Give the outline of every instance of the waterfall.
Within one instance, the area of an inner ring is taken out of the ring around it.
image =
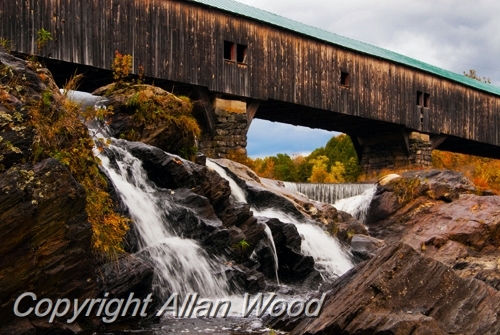
[[[298,183],[284,182],[285,187],[291,191],[297,193],[301,193],[310,199],[325,203],[333,204],[340,199],[349,198],[361,194],[367,190],[372,188],[373,184],[352,183],[322,184]]]
[[[311,200],[315,200],[320,202],[332,204],[337,209],[348,213],[362,222],[364,222],[370,205],[371,200],[376,190],[376,185],[372,184],[347,184],[343,183],[339,184],[316,184],[298,183],[284,182],[285,188],[293,192],[302,194]]]
[[[334,238],[325,233],[321,228],[313,224],[304,222],[300,222],[278,209],[270,208],[261,210],[251,206],[254,215],[272,218],[276,218],[283,222],[293,224],[296,226],[299,233],[303,238],[301,245],[301,250],[303,254],[313,257],[317,268],[323,276],[329,279],[337,278],[354,266],[348,254],[342,248],[339,242]],[[245,193],[227,173],[224,169],[214,162],[207,160],[207,166],[218,172],[222,170],[221,176],[229,181],[234,195],[240,197],[242,194],[244,202],[248,203]]]
[[[231,195],[236,201],[240,202],[247,203],[246,195],[243,189],[237,184],[233,178],[231,178],[223,168],[209,159],[207,159],[206,164],[207,167],[217,172],[218,174],[229,182],[231,190]],[[275,245],[270,228],[266,224],[265,233],[267,239],[273,253],[274,267],[275,269],[276,279],[279,286],[279,282],[278,269],[279,269],[277,253]]]
[[[290,223],[295,225],[299,234],[302,236],[301,250],[303,254],[313,257],[317,268],[323,276],[329,279],[334,279],[342,275],[354,266],[347,252],[345,252],[339,242],[334,238],[324,232],[321,228],[316,225],[307,223],[302,223],[278,209],[269,208],[264,210],[257,210],[253,209],[255,215],[276,218],[285,223]]]
[[[273,252],[274,265],[277,284],[280,285],[278,273],[279,265],[278,260],[276,247],[274,241],[271,230],[270,231],[269,225],[268,227],[266,223],[265,232],[266,236],[268,241],[269,241],[271,248]]]
[[[139,234],[141,251],[149,254],[154,263],[156,278],[156,287],[160,289],[160,293],[175,292],[181,294],[197,292],[206,297],[219,297],[227,294],[228,290],[226,279],[224,278],[222,268],[212,260],[208,256],[196,241],[177,236],[171,222],[167,219],[166,214],[169,210],[173,210],[164,199],[172,192],[157,187],[149,180],[140,160],[130,154],[122,145],[126,141],[113,139],[112,142],[100,156],[103,167],[112,181],[121,199],[127,207]],[[218,273],[222,277],[218,278],[213,273]]]
[[[207,167],[217,172],[218,174],[229,182],[231,190],[231,194],[234,199],[239,202],[243,202],[246,203],[246,195],[242,188],[235,182],[233,178],[231,178],[223,168],[209,159],[207,159],[206,164]]]
[[[111,138],[111,142],[102,153],[94,149],[95,154],[99,156],[103,168],[112,182],[116,191],[128,210],[138,234],[140,253],[146,253],[154,264],[155,272],[155,287],[160,295],[166,295],[170,293],[177,293],[181,295],[196,292],[205,297],[216,297],[227,296],[229,289],[222,266],[210,258],[195,240],[180,237],[176,234],[173,224],[169,221],[167,213],[176,209],[169,205],[169,199],[172,191],[159,188],[150,180],[142,166],[142,162],[128,151],[126,145],[127,141]],[[68,91],[67,97],[84,107],[93,106],[101,109],[106,99],[83,92],[75,91]],[[106,131],[94,121],[88,126],[91,136],[108,138]]]
[[[367,189],[361,194],[346,198],[337,200],[333,205],[337,209],[348,213],[362,222],[365,222],[369,207],[376,190],[376,185],[370,185],[371,187]]]

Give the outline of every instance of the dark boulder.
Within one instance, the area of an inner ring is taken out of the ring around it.
[[[278,261],[279,266],[278,273],[280,280],[285,283],[300,283],[312,288],[317,288],[322,279],[319,273],[314,266],[314,261],[312,257],[302,254],[301,249],[302,238],[298,232],[296,227],[292,224],[282,222],[277,219],[267,219],[266,223],[270,228],[277,251]]]
[[[267,285],[266,280],[264,274],[254,269],[248,268],[240,264],[231,264],[226,269],[225,273],[229,283],[231,291],[237,293],[243,293],[243,292],[251,294],[261,292],[266,289]]]
[[[216,213],[220,213],[230,206],[229,199],[231,192],[228,182],[213,171],[204,166],[185,160],[175,155],[169,154],[160,149],[137,142],[130,142],[124,145],[132,154],[141,160],[150,180],[151,180],[159,187],[174,190],[180,188],[187,188],[199,195],[206,197]]]
[[[144,311],[147,315],[146,317],[142,316],[138,312],[134,317],[133,309],[137,305],[133,305],[125,316],[120,315],[116,321],[117,323],[130,322],[142,324],[154,321],[156,313],[162,304],[162,299],[153,288],[154,280],[154,265],[143,251],[137,255],[124,255],[114,262],[104,264],[99,267],[99,283],[101,290],[101,298],[105,293],[109,294],[108,299],[123,299],[125,303],[130,299],[139,299],[141,302],[141,312],[144,305],[143,302],[148,298],[152,300]]]
[[[362,259],[366,259],[374,257],[377,251],[378,250],[386,246],[385,242],[383,241],[367,235],[357,234],[352,236],[351,243],[351,249],[354,255],[359,257]]]
[[[16,298],[24,292],[33,292],[39,297],[55,299],[61,298],[78,299],[92,298],[98,295],[98,285],[96,281],[95,266],[91,252],[91,231],[85,208],[85,194],[82,186],[75,181],[67,169],[54,159],[47,159],[35,165],[27,164],[11,168],[0,175],[0,238],[3,242],[0,247],[0,299],[1,303],[0,318],[12,322],[18,322],[22,320],[13,315],[13,305]],[[35,317],[29,321],[36,320],[46,322]]]

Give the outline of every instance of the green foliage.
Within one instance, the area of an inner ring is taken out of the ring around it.
[[[37,42],[36,40],[37,45],[37,49],[40,50],[45,46],[49,43],[48,42],[52,40],[52,38],[51,33],[43,28],[41,28],[41,29],[37,31]]]
[[[279,154],[261,159],[259,158],[244,164],[254,169],[259,176],[286,181],[301,182],[330,183],[347,182],[355,182],[360,175],[361,171],[353,144],[349,136],[343,134],[336,137],[332,137],[325,146],[314,150],[308,157],[297,156],[292,158],[285,154]]]
[[[325,147],[314,150],[308,158],[310,160],[322,155],[326,156],[328,159],[326,171],[331,171],[331,168],[337,166],[336,162],[341,162],[345,170],[342,176],[343,182],[355,182],[361,173],[361,169],[358,163],[358,158],[353,144],[349,136],[342,134],[331,138],[327,143]]]
[[[42,95],[42,100],[43,108],[46,109],[50,108],[52,103],[52,93],[50,90],[46,90]]]
[[[296,180],[296,168],[292,159],[287,154],[283,154],[279,153],[279,154],[272,158],[274,162],[274,178],[284,181],[291,181]]]
[[[187,160],[193,160],[197,152],[198,152],[198,148],[195,146],[191,147],[182,147],[179,152],[179,156]]]
[[[244,238],[233,245],[232,248],[238,250],[239,252],[239,253],[243,254],[248,247],[250,247],[250,245]]]

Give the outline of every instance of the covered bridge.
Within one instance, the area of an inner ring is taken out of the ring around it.
[[[344,37],[230,0],[0,0],[0,36],[13,41],[13,51],[43,57],[55,75],[73,74],[75,68],[88,71],[88,79],[102,77],[110,68],[116,51],[133,56],[135,73],[143,65],[146,76],[161,84],[186,90],[199,101],[206,130],[201,149],[223,157],[229,150],[245,150],[246,133],[252,119],[256,118],[347,133],[353,139],[361,162],[366,169],[410,165],[429,165],[431,150],[435,148],[495,158],[500,158],[500,88],[471,79],[387,50]],[[37,31],[42,28],[52,33],[53,39],[41,51],[36,48]]]

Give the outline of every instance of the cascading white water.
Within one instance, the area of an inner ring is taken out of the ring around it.
[[[372,184],[347,184],[343,183],[339,184],[314,184],[298,183],[284,182],[285,188],[296,193],[300,193],[312,200],[332,204],[337,209],[348,213],[362,222],[364,222],[370,205],[371,200],[376,190],[376,185]]]
[[[218,174],[229,182],[231,190],[231,194],[234,198],[237,201],[246,203],[246,195],[244,191],[239,186],[227,173],[223,168],[209,159],[207,159],[206,164],[207,167],[217,172]]]
[[[279,265],[278,260],[276,247],[274,241],[271,230],[270,231],[269,225],[268,227],[266,223],[265,232],[267,239],[269,242],[273,252],[273,257],[274,261],[275,273],[278,286],[279,285],[280,285],[278,273]]]
[[[176,235],[172,226],[165,214],[171,209],[166,201],[161,201],[161,194],[168,194],[167,190],[157,188],[149,179],[142,166],[142,162],[121,146],[127,141],[112,139],[112,143],[108,145],[105,151],[101,152],[95,148],[95,153],[101,160],[102,166],[106,171],[120,197],[128,209],[139,235],[140,252],[146,252],[154,263],[155,269],[155,283],[159,294],[164,294],[169,292],[184,295],[192,292],[196,292],[205,297],[220,297],[228,294],[228,287],[226,278],[221,266],[209,258],[203,249],[194,240],[182,238]],[[66,92],[68,98],[80,104],[84,108],[91,106],[98,108],[107,99],[87,93],[76,91]],[[93,122],[89,127],[89,131],[93,137],[109,137],[105,129]]]
[[[301,248],[302,252],[306,255],[312,256],[315,262],[317,268],[323,276],[329,279],[334,279],[342,275],[354,266],[347,252],[343,250],[339,242],[334,238],[325,233],[321,228],[313,224],[303,223],[288,215],[276,209],[269,208],[264,210],[254,210],[254,215],[276,218],[282,222],[294,224],[297,228],[298,233],[303,237]]]
[[[302,183],[284,182],[285,188],[296,193],[301,193],[310,199],[325,203],[333,204],[340,199],[349,198],[361,194],[367,190],[372,188],[373,184],[354,183],[320,184]]]
[[[206,164],[207,167],[217,172],[218,174],[229,182],[231,190],[231,194],[236,201],[247,203],[246,195],[242,188],[231,178],[223,168],[209,159],[207,159]],[[278,271],[279,267],[277,253],[275,245],[270,228],[266,224],[265,232],[267,240],[273,252],[273,256],[276,279],[279,286],[279,280]]]
[[[107,172],[122,200],[126,205],[139,233],[141,249],[149,254],[155,265],[155,272],[157,276],[157,286],[162,290],[184,294],[196,292],[205,297],[219,297],[228,294],[227,282],[221,267],[208,257],[202,248],[194,240],[181,238],[175,235],[174,230],[164,213],[171,209],[159,196],[162,190],[157,188],[148,178],[146,173],[142,167],[142,162],[120,146],[123,140],[114,140],[101,155],[102,166]],[[113,157],[115,161],[111,161],[109,157]],[[214,273],[218,273],[219,277],[215,277]]]
[[[376,185],[371,185],[371,187],[365,190],[362,194],[354,196],[347,198],[337,200],[333,205],[337,209],[348,213],[362,222],[365,222],[369,207],[370,207],[370,203],[375,193],[376,189]]]
[[[344,251],[338,241],[334,238],[326,234],[322,229],[315,225],[307,223],[302,223],[277,209],[270,208],[263,210],[251,207],[254,215],[272,218],[276,218],[283,222],[293,224],[296,226],[299,233],[303,238],[301,245],[302,252],[306,255],[312,256],[315,261],[318,270],[328,279],[337,278],[354,266],[350,259],[349,255]],[[244,200],[238,200],[248,203],[245,193],[237,184],[226,172],[226,171],[217,164],[211,161],[207,160],[207,166],[213,169],[230,182],[232,191]]]

